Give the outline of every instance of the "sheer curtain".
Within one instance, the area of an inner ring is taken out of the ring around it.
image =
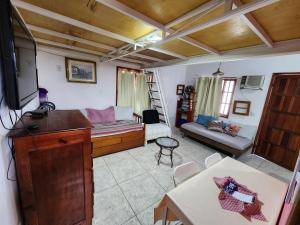
[[[219,114],[220,105],[222,92],[222,78],[218,77],[199,77],[196,86],[196,100],[195,111],[195,115],[201,114],[214,116],[218,116]]]
[[[120,106],[125,106],[132,107],[135,113],[139,115],[142,115],[143,110],[149,109],[149,102],[148,87],[146,82],[146,78],[144,74],[125,70],[119,70],[118,73],[118,88],[117,105]]]
[[[135,98],[134,82],[135,74],[128,71],[123,70],[119,70],[118,75],[118,91],[117,102],[118,106],[128,106],[134,108]]]
[[[148,88],[145,75],[141,73],[137,73],[136,76],[135,91],[136,89],[135,96],[135,105],[134,110],[136,114],[142,115],[142,112],[147,109],[149,109],[149,101]]]

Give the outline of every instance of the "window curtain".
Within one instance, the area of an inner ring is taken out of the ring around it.
[[[148,88],[145,75],[142,73],[133,73],[128,71],[122,70],[121,69],[118,73],[118,88],[117,105],[119,106],[123,106],[132,107],[135,113],[139,115],[142,115],[143,110],[149,109],[149,101]]]
[[[118,100],[117,98],[118,106],[128,106],[134,108],[135,96],[134,80],[135,74],[131,73],[127,71],[119,71],[118,74]]]
[[[196,117],[199,114],[201,114],[213,116],[217,116],[219,115],[219,111],[221,99],[222,91],[222,78],[216,77],[201,77],[197,79],[196,90],[196,97],[195,114]]]
[[[145,75],[141,73],[137,73],[136,75],[135,96],[135,104],[134,110],[138,115],[142,115],[142,112],[147,109],[149,109],[149,101],[148,88]]]

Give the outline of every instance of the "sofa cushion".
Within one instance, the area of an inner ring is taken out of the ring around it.
[[[92,123],[102,123],[111,122],[115,122],[115,114],[114,107],[112,106],[105,109],[101,110],[100,110],[88,108],[86,109],[88,118],[91,122]]]
[[[114,107],[115,113],[115,120],[133,120],[133,108],[131,107],[124,107],[120,106],[116,106]]]
[[[208,126],[208,122],[211,121],[216,120],[217,118],[213,116],[210,116],[199,114],[196,122],[206,127]]]
[[[239,136],[233,137],[226,134],[209,130],[204,126],[194,122],[190,122],[192,123],[186,123],[181,126],[182,128],[199,135],[210,139],[228,146],[241,151],[245,150],[249,147],[251,146],[252,142],[253,141]]]

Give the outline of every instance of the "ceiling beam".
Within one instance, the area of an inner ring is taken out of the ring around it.
[[[98,51],[96,51],[87,49],[71,45],[64,44],[59,42],[52,41],[38,38],[35,38],[35,41],[39,43],[52,45],[57,47],[68,48],[66,49],[76,50],[87,53],[95,55],[103,56],[106,54]]]
[[[282,41],[278,42],[274,42],[274,48],[270,48],[264,44],[260,45],[237,49],[230,50],[222,52],[222,55],[218,56],[212,54],[203,56],[194,57],[184,60],[170,60],[164,63],[155,63],[145,66],[149,68],[161,67],[159,66],[180,65],[205,64],[208,63],[224,61],[231,61],[244,60],[248,59],[265,57],[276,56],[291,54],[300,54],[300,39],[294,39],[292,40]]]
[[[257,21],[251,14],[252,13],[248,13],[240,16],[247,25],[268,47],[274,47],[274,43],[270,36],[269,35],[265,30]],[[239,0],[233,0],[234,6],[235,7],[239,7],[243,5],[241,1]]]
[[[188,57],[172,52],[171,52],[167,50],[162,49],[154,47],[152,47],[148,49],[155,51],[168,55],[178,58],[182,59],[186,59]]]
[[[69,35],[51,30],[40,27],[34,25],[28,24],[26,24],[27,28],[28,28],[33,31],[39,32],[45,34],[62,38],[69,40],[74,41],[85,44],[90,45],[94,47],[111,50],[117,50],[114,47],[103,44],[85,39]]]
[[[47,40],[38,38],[34,38],[36,39],[34,40],[38,42],[38,44],[45,44],[54,46],[58,47],[65,48],[82,52],[99,56],[102,56],[106,54],[100,52],[87,49],[78,47],[71,45],[64,44],[57,42]],[[144,61],[135,59],[127,58],[123,57],[122,60],[135,63],[142,64],[149,64],[149,62]]]
[[[205,22],[195,26],[183,31],[179,32],[174,35],[171,34],[164,39],[155,43],[146,46],[142,48],[136,50],[129,53],[123,54],[125,55],[129,55],[130,54],[139,52],[145,49],[150,49],[156,46],[158,46],[168,42],[175,39],[180,38],[195,32],[217,25],[226,21],[236,16],[239,16],[269,5],[279,1],[280,0],[253,0],[253,1],[249,3],[232,10],[224,13],[224,14],[209,20]],[[114,58],[110,59],[109,61],[119,58],[120,58],[124,55],[119,55]]]
[[[224,0],[212,0],[208,2],[204,4],[203,4],[200,6],[191,11],[176,19],[170,22],[165,25],[165,28],[170,28],[182,22],[200,14],[209,10],[213,8],[215,8],[220,5],[223,4]]]
[[[172,33],[175,31],[169,28],[168,28],[149,17],[148,17],[133,9],[115,0],[95,0],[99,3],[104,4],[104,5],[124,14],[138,20],[148,24],[158,29],[167,32]],[[192,39],[193,38],[186,37],[182,37],[181,40],[196,47],[215,54],[218,54],[218,51],[204,44]],[[213,8],[220,4],[221,0],[212,0],[210,4],[206,4],[197,11],[198,14]]]
[[[128,43],[134,43],[134,40],[118,34],[111,32],[95,26],[80,21],[48,10],[25,2],[20,0],[11,0],[12,2],[16,7],[24,9],[52,19],[78,27],[92,32],[95,33],[106,36],[110,38],[119,40]]]
[[[73,41],[74,41],[92,46],[92,47],[96,47],[111,50],[116,50],[116,48],[106,45],[96,42],[80,38],[62,33],[39,27],[34,25],[26,24],[26,25],[30,30],[35,31],[49,35],[58,37]],[[144,55],[140,54],[137,53],[132,55],[138,57],[142,58],[147,59],[158,62],[162,62],[165,60],[163,60],[149,56]]]

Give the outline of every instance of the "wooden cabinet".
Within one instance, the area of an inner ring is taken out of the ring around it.
[[[181,100],[177,100],[176,114],[176,118],[175,125],[176,127],[180,128],[182,124],[189,122],[193,122],[194,120],[194,111],[195,101],[192,99],[179,99]]]
[[[23,123],[17,123],[17,128],[21,128],[10,133],[14,143],[17,175],[21,201],[21,206],[24,218],[24,224],[29,225],[91,225],[93,213],[93,193],[91,133],[91,125],[87,119],[77,110],[60,110],[49,112],[47,117],[40,119],[32,119],[24,116]],[[38,125],[38,129],[21,129],[33,125]]]

